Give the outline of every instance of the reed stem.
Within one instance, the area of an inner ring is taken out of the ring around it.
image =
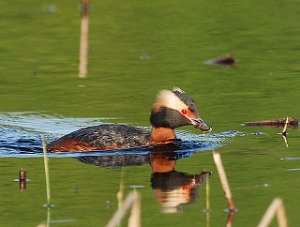
[[[115,213],[109,222],[106,226],[107,227],[116,227],[120,222],[128,210],[132,207],[131,215],[129,219],[129,225],[127,226],[134,227],[139,227],[140,225],[140,197],[138,193],[136,192],[131,192],[126,198],[122,205]]]
[[[89,23],[89,0],[81,0],[81,6],[82,10],[81,23],[80,43],[80,51],[79,74],[79,78],[86,78],[87,74],[88,56],[88,43]]]
[[[51,193],[50,192],[50,185],[49,170],[47,154],[46,143],[44,137],[44,135],[42,135],[42,142],[43,150],[44,164],[45,172],[46,184],[47,200],[47,206],[50,206]]]
[[[275,198],[270,205],[266,211],[259,224],[258,223],[258,227],[268,227],[274,217],[276,214],[277,218],[279,227],[287,227],[288,225],[284,207],[283,202],[281,198]]]
[[[284,126],[282,130],[282,136],[284,140],[285,144],[287,148],[289,147],[287,137],[287,128],[289,120],[289,117],[287,116]]]
[[[226,175],[224,167],[222,163],[221,157],[219,153],[215,152],[213,152],[213,155],[214,161],[216,165],[218,173],[220,177],[221,184],[223,188],[224,193],[225,191],[225,196],[227,200],[229,207],[230,210],[233,211],[235,210],[235,206],[233,202],[231,193],[228,181]]]
[[[136,193],[138,192],[134,191],[135,195],[135,199],[132,205],[131,212],[128,222],[128,226],[133,227],[140,227],[141,225],[141,209],[140,196]]]

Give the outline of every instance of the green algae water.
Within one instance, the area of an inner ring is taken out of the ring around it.
[[[283,141],[280,128],[247,128],[241,124],[247,121],[280,118],[288,116],[299,118],[300,53],[299,2],[290,0],[286,1],[135,1],[92,1],[90,9],[89,60],[87,79],[78,79],[80,15],[80,1],[46,1],[25,1],[1,2],[0,70],[0,144],[6,144],[0,151],[0,194],[0,226],[37,226],[42,223],[51,226],[105,226],[118,208],[117,194],[122,187],[124,198],[134,187],[141,195],[142,226],[224,226],[227,220],[227,204],[211,154],[212,150],[220,152],[238,212],[234,215],[233,226],[256,226],[267,208],[274,198],[281,197],[285,206],[289,226],[297,226],[299,222],[299,184],[300,180],[299,129],[288,129],[288,149]],[[170,179],[186,182],[176,188],[188,190],[191,177],[206,171],[213,173],[209,180],[197,182],[196,193],[192,199],[181,202],[180,208],[166,214],[154,179],[156,175],[147,158],[132,165],[114,167],[97,165],[97,160],[84,162],[77,156],[58,155],[49,157],[49,164],[52,208],[48,209],[42,206],[47,202],[43,157],[26,151],[26,145],[20,153],[12,141],[23,141],[39,148],[40,144],[30,143],[31,139],[37,142],[41,132],[50,140],[77,128],[105,122],[127,124],[149,128],[149,113],[157,91],[175,86],[185,90],[198,104],[202,118],[212,126],[213,132],[205,137],[191,127],[182,128],[178,135],[212,141],[219,144],[174,160],[175,173],[169,174],[178,178],[157,178],[164,182]],[[236,55],[237,63],[234,67],[223,67],[202,64],[207,60],[230,53]],[[25,169],[27,174],[26,190],[20,190],[18,180],[20,168]],[[210,205],[210,213],[205,212],[208,200]],[[127,216],[121,224],[127,227]],[[207,182],[210,190],[207,197]],[[276,219],[271,223],[276,227]]]

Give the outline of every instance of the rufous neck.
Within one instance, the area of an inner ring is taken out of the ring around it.
[[[157,144],[162,143],[168,143],[173,140],[177,138],[176,137],[174,129],[162,127],[152,127],[151,132],[151,143]]]
[[[164,173],[169,172],[175,170],[175,166],[176,162],[175,160],[170,159],[169,160],[167,156],[157,155],[153,154],[152,156],[151,154],[151,163],[152,171],[155,173]]]

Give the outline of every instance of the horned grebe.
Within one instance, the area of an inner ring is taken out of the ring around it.
[[[113,124],[105,124],[84,128],[70,133],[52,142],[47,145],[47,150],[51,152],[77,152],[123,148],[171,143],[176,139],[175,131],[174,129],[181,126],[193,125],[203,131],[210,131],[211,129],[199,116],[198,110],[193,99],[186,94],[185,92],[178,88],[173,88],[173,90],[163,90],[159,92],[151,111],[150,120],[152,126],[150,131],[135,127],[125,125]]]

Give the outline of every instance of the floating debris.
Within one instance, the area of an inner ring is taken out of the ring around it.
[[[281,127],[285,125],[290,128],[294,128],[298,127],[298,120],[295,118],[281,118],[279,119],[275,119],[267,120],[255,121],[247,122],[246,121],[245,126],[256,127]]]
[[[213,65],[229,66],[233,66],[237,61],[234,55],[230,54],[223,56],[215,58],[216,59],[211,59],[204,62],[204,64]]]

